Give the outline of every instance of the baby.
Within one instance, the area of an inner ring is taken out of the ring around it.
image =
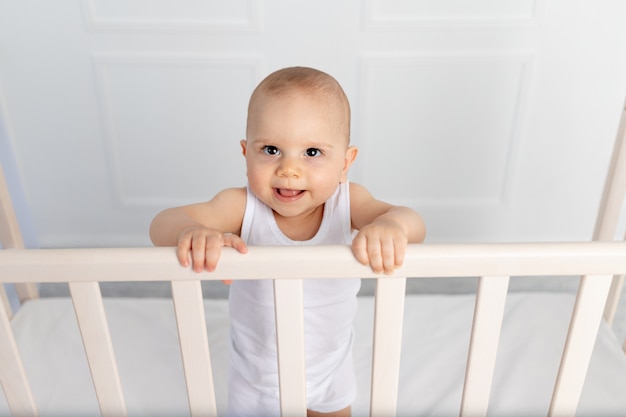
[[[348,170],[357,157],[357,148],[350,145],[350,107],[346,95],[336,80],[326,73],[311,68],[293,67],[279,70],[266,77],[255,89],[249,101],[246,138],[240,142],[246,162],[248,187],[225,189],[209,201],[165,210],[155,216],[150,229],[151,239],[156,246],[176,246],[180,264],[198,272],[215,270],[223,245],[245,254],[249,245],[319,245],[342,244],[351,245],[355,258],[377,273],[389,274],[402,264],[407,243],[423,242],[425,229],[421,216],[409,208],[396,206],[377,200],[363,186],[347,181]],[[307,407],[309,415],[348,416],[357,392],[352,360],[353,320],[357,305],[358,279],[312,280],[304,280]],[[239,280],[232,283],[229,298],[231,325],[231,366],[229,384],[229,416],[280,416],[272,280]]]

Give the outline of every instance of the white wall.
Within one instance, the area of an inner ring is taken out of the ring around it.
[[[350,177],[370,188],[379,198],[411,206],[425,215],[430,241],[589,240],[626,90],[626,2],[619,0],[526,0],[494,1],[354,0],[295,2],[284,0],[243,0],[226,2],[115,0],[71,0],[23,2],[0,1],[0,89],[16,161],[39,240],[43,247],[149,245],[147,229],[152,216],[164,207],[207,199],[223,187],[245,185],[245,172],[237,141],[244,135],[246,101],[255,84],[270,71],[286,65],[311,65],[328,71],[341,81],[353,105],[353,141],[362,151]]]

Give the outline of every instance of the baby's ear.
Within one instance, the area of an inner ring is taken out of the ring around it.
[[[342,172],[342,177],[341,182],[343,182],[347,181],[347,176],[349,169],[356,158],[358,153],[358,148],[354,146],[349,146],[346,151],[344,162],[344,166]]]
[[[242,153],[244,157],[246,156],[247,148],[247,141],[244,139],[240,141],[240,144],[242,149]]]

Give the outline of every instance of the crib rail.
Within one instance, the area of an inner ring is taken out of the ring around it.
[[[230,248],[224,248],[215,273],[198,275],[188,269],[181,268],[173,257],[174,248],[40,249],[13,249],[0,251],[0,283],[56,282],[176,281],[195,280],[263,279],[269,276],[276,279],[289,279],[314,277],[323,279],[340,276],[348,278],[380,278],[368,268],[355,261],[350,248],[346,246],[318,246],[314,248],[288,247],[252,247],[248,254],[242,255]],[[625,242],[556,242],[549,243],[422,244],[409,246],[403,266],[394,272],[393,277],[443,277],[592,275],[616,273],[624,269]]]
[[[594,242],[590,243],[516,243],[507,244],[409,245],[404,265],[392,276],[380,277],[356,262],[348,246],[298,247],[251,247],[245,256],[226,248],[215,273],[196,274],[177,265],[174,248],[0,250],[0,283],[69,282],[77,316],[103,417],[125,415],[125,405],[98,282],[111,281],[171,281],[190,405],[191,415],[216,415],[209,351],[205,328],[200,280],[246,279],[275,278],[280,377],[282,397],[282,415],[306,416],[301,285],[301,278],[361,277],[377,279],[371,396],[371,416],[394,415],[397,400],[405,277],[481,277],[477,296],[461,410],[461,416],[486,415],[509,277],[517,276],[583,275],[554,391],[550,415],[573,415],[577,405],[613,275],[626,273],[626,242]],[[34,415],[36,409],[5,310],[0,308],[0,381],[14,415]]]

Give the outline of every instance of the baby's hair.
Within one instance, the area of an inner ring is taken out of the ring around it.
[[[305,67],[288,67],[276,71],[267,76],[255,89],[251,96],[248,108],[248,128],[251,122],[250,117],[253,107],[261,96],[286,96],[293,93],[303,93],[316,96],[325,101],[330,105],[336,105],[337,109],[342,113],[341,117],[345,124],[346,136],[349,141],[350,133],[350,107],[349,102],[345,93],[341,86],[334,77],[322,71],[316,69]]]

